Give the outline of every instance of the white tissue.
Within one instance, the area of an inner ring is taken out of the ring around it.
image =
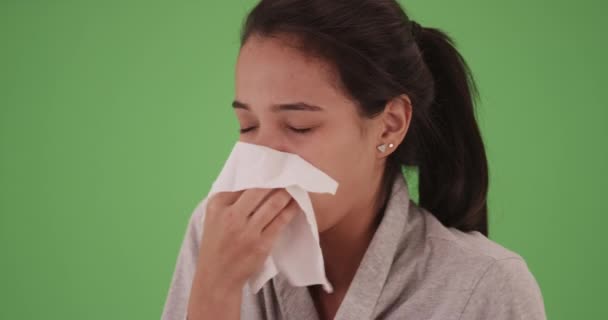
[[[291,285],[296,286],[322,285],[325,291],[329,293],[333,292],[333,288],[326,276],[321,248],[319,242],[318,229],[312,204],[308,192],[335,194],[338,183],[326,174],[296,154],[283,152],[264,146],[237,141],[221,172],[213,184],[207,198],[218,192],[227,191],[231,192],[252,188],[285,188],[297,203],[304,214],[299,214],[287,225],[283,229],[277,239],[271,253],[260,270],[249,279],[247,284],[253,294],[257,293],[267,281],[271,279],[280,272],[284,275]],[[200,223],[204,223],[204,213]]]

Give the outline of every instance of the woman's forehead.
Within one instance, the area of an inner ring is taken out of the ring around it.
[[[281,40],[274,38],[267,38],[253,37],[246,42],[239,53],[236,66],[236,78],[237,82],[247,81],[264,82],[264,84],[270,84],[280,86],[300,86],[304,85],[309,86],[327,86],[333,82],[333,73],[328,63],[319,59],[315,59],[286,44]]]
[[[339,104],[340,100],[345,103],[348,99],[337,89],[334,76],[328,65],[318,59],[311,59],[296,49],[275,38],[266,38],[254,37],[249,39],[240,51],[236,67],[235,82],[236,100],[252,104],[274,105],[282,103],[289,103],[302,102],[322,106]]]

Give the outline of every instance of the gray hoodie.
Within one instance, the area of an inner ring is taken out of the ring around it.
[[[490,240],[478,232],[465,232],[442,225],[434,216],[411,200],[405,178],[399,174],[392,186],[391,195],[381,222],[372,239],[334,319],[339,320],[395,319],[434,319],[441,320],[490,319],[494,320],[521,319],[539,320],[546,318],[541,290],[523,258],[518,254]],[[285,278],[278,274],[254,295],[244,288],[242,292],[241,320],[319,319],[314,303],[306,287],[292,287]],[[195,271],[202,226],[198,224],[204,208],[206,197],[197,206],[191,216],[180,249],[162,315],[162,320],[185,320],[189,295]]]

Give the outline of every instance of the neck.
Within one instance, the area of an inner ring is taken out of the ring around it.
[[[386,191],[381,188],[380,181],[377,181],[376,186],[377,192],[363,201],[361,205],[350,212],[337,224],[331,228],[319,234],[320,238],[320,243],[324,258],[326,274],[329,280],[336,291],[346,291],[355,275],[361,261],[372,239],[383,214],[384,207],[383,206],[386,202]],[[383,198],[378,201],[381,196]]]

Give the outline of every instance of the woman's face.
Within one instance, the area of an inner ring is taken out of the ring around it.
[[[349,213],[355,211],[374,195],[371,189],[382,174],[383,163],[376,148],[380,134],[377,121],[359,117],[354,103],[337,89],[330,68],[317,60],[307,58],[295,49],[285,45],[277,38],[264,38],[252,35],[241,49],[236,66],[235,101],[235,111],[241,130],[240,141],[266,146],[278,150],[297,154],[333,178],[339,184],[336,195],[310,193],[320,233],[327,230]]]

